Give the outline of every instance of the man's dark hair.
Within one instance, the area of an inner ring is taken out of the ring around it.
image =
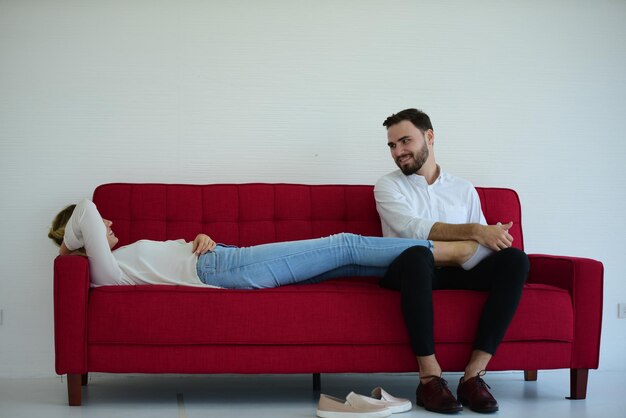
[[[383,124],[387,129],[391,126],[401,122],[401,121],[408,120],[417,128],[423,133],[429,129],[433,129],[430,119],[428,115],[422,111],[414,108],[410,108],[401,111],[386,118]]]

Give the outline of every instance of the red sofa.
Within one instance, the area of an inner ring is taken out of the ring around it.
[[[378,287],[377,278],[347,278],[310,285],[296,285],[264,290],[232,290],[161,285],[90,287],[88,259],[78,256],[58,256],[54,264],[54,306],[56,373],[67,374],[69,405],[81,404],[81,384],[86,384],[87,372],[130,373],[244,373],[312,373],[318,390],[320,373],[416,372],[416,362],[410,348],[401,313],[399,293]],[[142,239],[193,239],[200,231],[208,234],[217,241],[241,246],[324,236],[342,231],[370,235],[381,235],[380,222],[375,207],[372,186],[337,185],[254,184],[228,185],[104,184],[95,190],[93,199],[103,216],[113,221],[120,246]],[[535,380],[539,369],[571,368],[571,398],[585,398],[588,369],[598,367],[602,308],[603,264],[590,259],[530,254],[531,270],[518,310],[490,366],[489,370],[524,370],[526,380]],[[443,290],[434,292],[436,352],[444,371],[462,371],[468,358],[485,294],[473,291]],[[477,188],[488,223],[512,220],[516,247],[523,248],[520,202],[514,190],[495,188]]]

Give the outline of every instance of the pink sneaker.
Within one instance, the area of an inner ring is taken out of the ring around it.
[[[351,398],[354,404],[347,400],[346,401],[321,393],[316,415],[321,418],[384,418],[390,416],[391,412],[388,408],[372,405],[356,397],[352,397],[352,392],[347,396]]]
[[[393,396],[380,387],[377,387],[372,390],[370,399],[377,400],[383,403],[386,407],[390,409],[392,413],[399,413],[408,411],[412,409],[412,404],[410,400],[403,398],[398,398]]]

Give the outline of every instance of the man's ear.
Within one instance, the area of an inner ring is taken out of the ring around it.
[[[434,141],[435,137],[434,132],[432,129],[429,129],[425,131],[424,135],[428,145],[434,145]]]

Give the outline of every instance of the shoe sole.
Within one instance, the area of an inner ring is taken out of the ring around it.
[[[463,406],[467,406],[473,411],[479,413],[493,413],[498,411],[499,407],[498,406],[492,407],[494,408],[476,409],[471,407],[469,401],[463,400],[459,400],[462,404]]]
[[[318,409],[316,412],[317,417],[324,418],[385,418],[391,415],[390,411],[361,412],[344,412],[326,411],[322,411]]]
[[[411,402],[407,402],[406,404],[394,406],[387,406],[387,407],[392,413],[392,414],[405,412],[411,410],[412,406]]]

